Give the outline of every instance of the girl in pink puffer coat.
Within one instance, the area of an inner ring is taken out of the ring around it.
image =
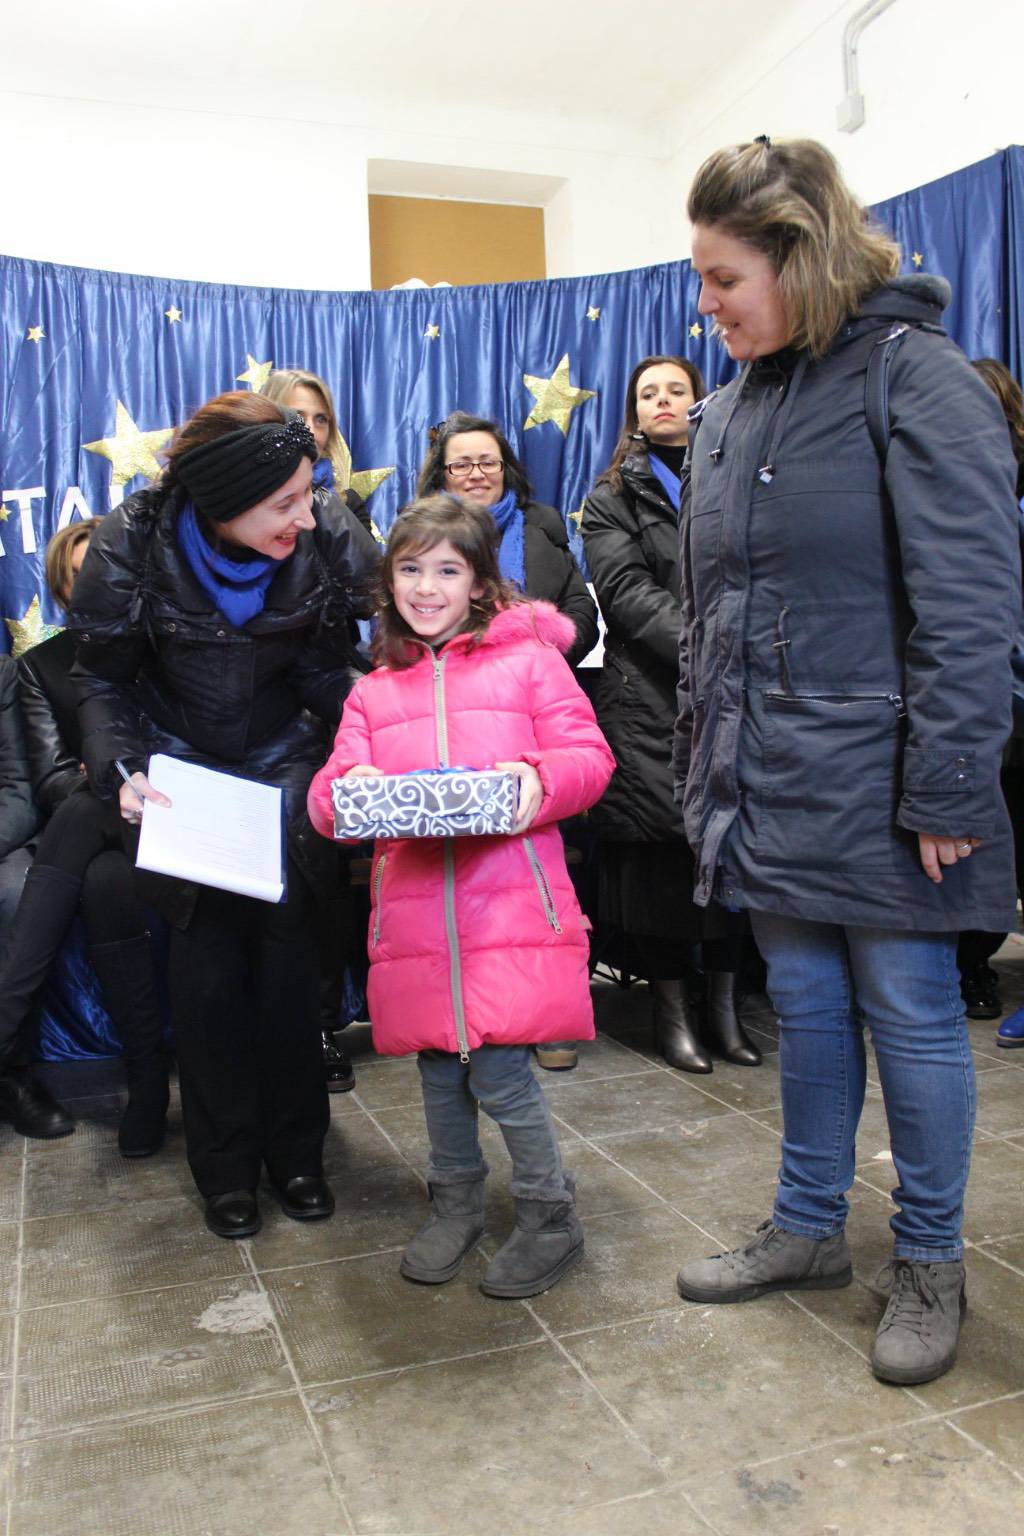
[[[509,836],[391,840],[375,845],[371,889],[369,1008],[376,1050],[388,1055],[418,1051],[430,1150],[431,1217],[403,1255],[402,1274],[423,1284],[452,1279],[483,1233],[484,1164],[477,1132],[478,1104],[499,1124],[512,1160],[518,1225],[489,1266],[480,1286],[489,1295],[523,1298],[548,1288],[582,1255],[583,1237],[546,1102],[531,1067],[529,1045],[541,1041],[593,1037],[587,929],[566,869],[558,821],[595,804],[611,776],[615,762],[563,655],[575,638],[574,625],[546,603],[520,603],[498,574],[492,521],[454,496],[440,495],[414,502],[393,524],[384,560],[377,668],[349,694],[331,758],[313,780],[308,803],[313,824],[325,837],[333,834],[330,781],[350,775],[406,772],[435,767],[502,768],[519,776],[520,796],[516,830]]]

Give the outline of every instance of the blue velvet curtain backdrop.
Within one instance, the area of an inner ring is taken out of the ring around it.
[[[42,582],[42,557],[49,536],[74,518],[104,513],[159,472],[159,453],[175,427],[206,399],[228,388],[258,387],[271,367],[303,366],[326,377],[334,392],[341,430],[352,452],[354,482],[382,533],[412,494],[429,427],[457,407],[498,419],[525,463],[538,498],[559,507],[581,562],[580,515],[586,492],[608,461],[621,423],[625,383],[635,362],[649,353],[683,353],[699,365],[711,387],[735,371],[698,312],[699,284],[687,261],[603,276],[455,289],[345,293],[270,290],[131,276],[0,257],[0,494],[0,646],[17,651],[41,640],[60,619]],[[961,171],[877,205],[874,212],[902,243],[905,269],[943,274],[954,288],[946,328],[969,356],[995,355],[1020,379],[1024,341],[1024,148],[1012,147]],[[46,1056],[106,1055],[117,1049],[94,985],[73,944],[62,958],[71,1010],[51,1007],[43,1046]]]
[[[687,261],[603,276],[438,290],[338,293],[254,289],[104,273],[0,256],[0,399],[4,404],[0,448],[0,644],[18,650],[59,620],[42,583],[42,552],[51,533],[74,517],[103,513],[159,470],[157,456],[170,431],[206,399],[228,388],[257,386],[269,367],[303,366],[325,376],[334,391],[341,429],[352,451],[354,476],[382,532],[412,493],[430,427],[456,406],[499,419],[525,462],[537,496],[560,508],[580,557],[579,514],[587,491],[608,460],[621,422],[625,382],[635,361],[646,354],[683,351],[701,367],[711,386],[730,376],[733,367],[696,310],[700,287]],[[954,287],[946,327],[969,356],[999,356],[1020,378],[1024,255],[1024,149],[1016,146],[874,209],[902,243],[906,269],[942,273]]]

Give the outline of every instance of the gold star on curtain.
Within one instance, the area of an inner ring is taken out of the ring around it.
[[[917,268],[921,267],[924,259],[923,254],[916,250],[912,255],[912,259],[913,265]]]
[[[5,622],[12,638],[12,656],[16,658],[34,646],[50,638],[60,632],[61,627],[48,624],[42,618],[40,599],[37,593],[20,620],[6,618]]]
[[[27,339],[32,342],[37,344],[44,338],[46,334],[41,325],[30,326],[27,331]]]
[[[426,339],[434,340],[438,339],[440,332],[439,326],[435,324],[429,324],[423,334]]]
[[[523,382],[537,401],[524,422],[525,430],[552,420],[567,437],[572,411],[595,396],[597,392],[572,386],[569,379],[570,363],[569,354],[565,353],[550,378],[523,374]]]
[[[113,466],[112,485],[122,486],[139,474],[153,481],[161,472],[161,466],[154,455],[172,437],[173,427],[141,432],[120,400],[117,400],[115,436],[82,445],[86,450],[108,458]]]
[[[345,439],[339,432],[341,450],[335,462],[336,484],[339,490],[350,486],[366,502],[384,480],[394,473],[395,466],[353,472],[351,451]]]
[[[247,353],[247,369],[236,377],[236,381],[249,383],[253,391],[257,393],[261,391],[273,369],[273,361],[259,362],[251,355]]]
[[[385,479],[394,473],[395,466],[383,468],[371,469],[352,473],[350,482],[351,488],[366,502]]]
[[[0,503],[0,522],[6,522],[9,518],[11,514],[11,510],[4,504]]]
[[[597,321],[601,315],[601,311],[600,307],[592,306],[588,306],[586,313],[586,318],[590,321]]]
[[[170,324],[179,323],[182,321],[182,311],[173,305],[164,312],[165,316]]]
[[[568,513],[569,519],[576,524],[577,530],[581,532],[582,521],[585,505],[585,500],[576,511],[572,511]]]
[[[703,328],[696,322],[689,327],[689,336],[694,339],[699,338],[703,333]]]

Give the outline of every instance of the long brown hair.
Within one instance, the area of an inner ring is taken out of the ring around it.
[[[305,387],[320,395],[329,422],[328,437],[324,456],[330,461],[334,474],[334,487],[339,495],[350,486],[351,474],[351,456],[341,436],[332,392],[325,380],[310,371],[293,368],[271,371],[261,391],[263,396],[277,404],[288,406],[290,396],[296,387]]]
[[[472,600],[465,629],[479,641],[496,613],[518,600],[513,588],[501,578],[497,560],[497,529],[491,516],[481,516],[481,510],[459,496],[444,493],[417,498],[400,512],[390,530],[378,580],[378,629],[373,645],[374,663],[397,671],[412,665],[423,655],[415,634],[401,616],[394,601],[393,570],[399,558],[424,553],[447,540],[469,566],[483,593]]]
[[[639,444],[647,441],[639,430],[636,395],[639,379],[646,370],[654,366],[671,365],[681,370],[689,380],[696,403],[708,393],[700,369],[687,358],[671,355],[645,357],[633,369],[626,390],[623,424],[611,460],[597,483],[608,482],[616,493],[622,489],[621,466],[630,453],[635,452]]]
[[[825,147],[812,139],[796,139],[773,143],[763,138],[717,151],[700,167],[690,190],[687,207],[691,223],[718,228],[769,257],[777,274],[780,294],[791,329],[788,344],[823,357],[845,318],[858,309],[864,298],[899,272],[900,248],[880,226],[875,225],[844,182],[837,162]]]
[[[74,522],[54,533],[46,545],[44,572],[48,588],[55,602],[66,612],[69,608],[69,598],[74,579],[72,563],[74,552],[80,544],[89,540],[98,529],[102,520],[102,514],[91,519]]]
[[[982,358],[973,361],[972,366],[998,398],[1007,422],[1012,446],[1020,471],[1024,474],[1024,396],[1020,385],[1002,362],[994,358]]]

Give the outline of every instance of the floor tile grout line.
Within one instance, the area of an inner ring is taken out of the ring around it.
[[[159,1408],[145,1408],[50,1429],[45,1429],[22,1435],[11,1443],[14,1448],[48,1442],[72,1435],[99,1432],[109,1429],[124,1428],[166,1421],[178,1416],[187,1416],[205,1411],[292,1397],[296,1395],[294,1386],[259,1391],[244,1392],[228,1396],[204,1399],[199,1398]]]
[[[21,1303],[23,1288],[23,1258],[25,1209],[27,1185],[27,1138],[22,1137],[18,1233],[15,1270],[14,1319],[12,1330],[12,1366],[10,1382],[10,1407],[8,1419],[8,1439],[11,1447],[8,1456],[7,1490],[5,1504],[6,1529],[10,1531],[15,1498],[15,1476],[14,1441],[17,1422],[17,1410],[21,1324]]]
[[[195,1279],[131,1288],[121,1291],[105,1291],[83,1296],[73,1296],[22,1307],[21,1315],[33,1314],[64,1307],[106,1300],[115,1300],[128,1296],[138,1296],[168,1291],[180,1291],[199,1284],[219,1285],[245,1278],[246,1272],[245,1268],[228,1273]]]
[[[1024,1473],[1019,1470],[1006,1461],[996,1452],[972,1435],[957,1422],[954,1416],[950,1414],[945,1421],[951,1429],[992,1459],[1018,1481],[1024,1483]]]
[[[271,1299],[260,1273],[254,1268],[248,1240],[243,1242],[243,1259],[248,1265],[252,1276],[265,1302],[272,1326],[288,1370],[293,1380],[307,1425],[328,1476],[329,1483],[335,1495],[351,1536],[356,1536],[357,1526],[348,1506],[310,1406],[306,1399],[292,1353],[285,1338]]]
[[[627,1436],[644,1454],[663,1480],[665,1474],[659,1464],[657,1456],[619,1410],[609,1400],[592,1379],[581,1362],[575,1358],[534,1309],[529,1300],[525,1300],[522,1307],[541,1329],[547,1339],[564,1358],[588,1388],[597,1398]]]
[[[758,1460],[736,1463],[725,1469],[721,1475],[740,1470],[756,1471],[804,1456],[856,1444],[872,1437],[877,1441],[883,1435],[890,1437],[930,1425],[948,1423],[951,1414],[969,1411],[977,1407],[988,1407],[1012,1400],[1022,1394],[1012,1393],[983,1403],[967,1405],[963,1410],[942,1409],[895,1421],[880,1428],[867,1426],[858,1431],[792,1448]],[[670,1481],[666,1492],[682,1491],[699,1478],[706,1477],[705,1473],[696,1472]]]
[[[362,1372],[346,1377],[335,1377],[307,1382],[300,1389],[305,1392],[323,1391],[334,1387],[351,1386],[384,1378],[403,1376],[445,1365],[458,1364],[468,1361],[538,1348],[547,1342],[545,1337],[537,1337],[503,1345],[389,1367],[374,1371]]]

